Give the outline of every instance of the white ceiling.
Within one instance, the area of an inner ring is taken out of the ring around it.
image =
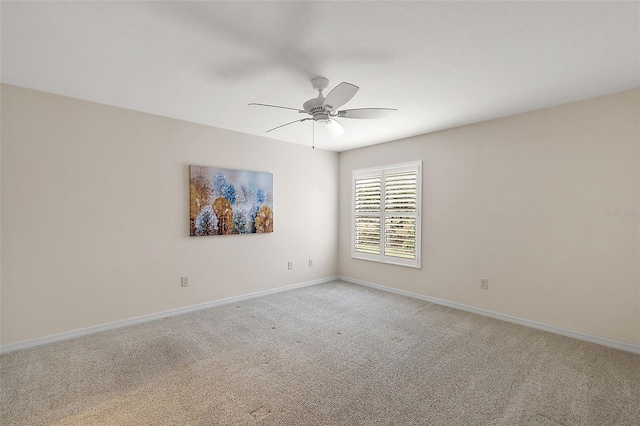
[[[330,89],[343,80],[360,86],[360,91],[344,108],[397,107],[394,117],[376,120],[341,120],[347,133],[334,139],[316,125],[316,147],[341,151],[634,88],[640,86],[640,2],[205,2],[1,2],[1,78],[6,83],[301,144],[311,145],[312,123],[298,123],[265,135],[265,130],[302,117],[294,111],[248,106],[251,101],[300,108],[303,102],[317,95],[309,82],[314,75],[330,79]]]

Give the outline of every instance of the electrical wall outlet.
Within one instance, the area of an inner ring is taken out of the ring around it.
[[[293,268],[293,262],[288,262],[288,270],[292,270]]]
[[[188,287],[190,284],[190,278],[188,276],[185,276],[181,277],[181,286],[184,287]]]
[[[309,267],[313,267],[313,260],[311,259],[309,259],[308,264]]]
[[[481,278],[480,281],[480,288],[483,289],[488,289],[488,279],[486,278]]]

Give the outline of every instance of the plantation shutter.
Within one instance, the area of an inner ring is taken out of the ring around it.
[[[417,200],[417,172],[412,170],[385,174],[385,204],[384,227],[384,255],[397,258],[416,259],[416,222]]]
[[[389,263],[420,267],[420,257],[419,253],[420,243],[419,225],[420,187],[421,175],[419,162],[376,169],[353,171],[353,222],[352,257]]]
[[[380,218],[381,206],[381,188],[382,180],[381,175],[366,175],[355,179],[355,218],[354,225],[355,251],[361,253],[378,255],[382,252],[380,250],[381,238],[381,222]]]

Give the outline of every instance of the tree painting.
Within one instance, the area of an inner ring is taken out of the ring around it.
[[[273,175],[269,173],[245,171],[190,165],[190,236],[261,233],[273,233]]]

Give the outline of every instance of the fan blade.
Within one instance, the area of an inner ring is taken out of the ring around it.
[[[336,121],[335,120],[331,120],[327,123],[325,123],[325,127],[330,135],[334,137],[340,136],[340,135],[344,134],[344,129],[342,125]]]
[[[294,110],[299,112],[300,113],[306,113],[306,111],[295,108],[281,106],[275,105],[266,104],[258,103],[250,103],[247,105],[252,105],[261,106],[278,108],[285,109]]]
[[[266,131],[266,133],[268,133],[272,131],[280,128],[294,123],[301,122],[313,119],[311,118],[304,118],[302,119],[293,121],[276,127]]]
[[[392,115],[398,109],[384,108],[363,108],[359,109],[355,109],[345,110],[338,111],[338,117],[344,118],[359,119],[371,119],[384,118]]]
[[[323,107],[330,106],[332,110],[338,109],[352,99],[355,95],[359,89],[359,87],[349,83],[342,82],[329,92],[325,99],[323,103]]]

